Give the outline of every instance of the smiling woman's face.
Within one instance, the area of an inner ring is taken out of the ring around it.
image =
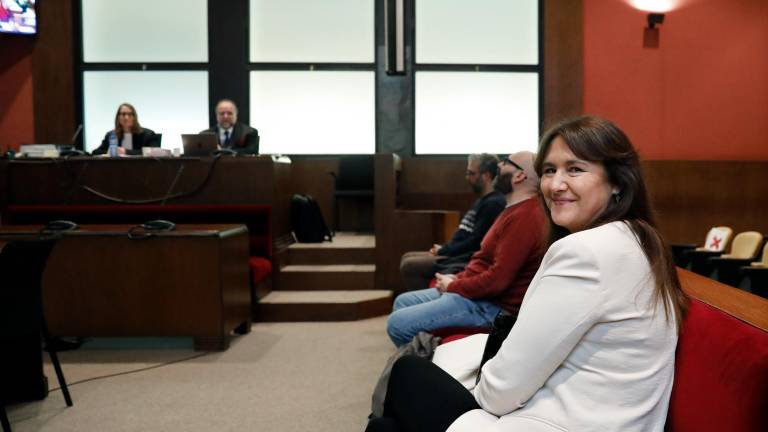
[[[576,157],[562,138],[558,136],[553,139],[542,166],[541,190],[552,217],[553,222],[557,225],[565,228],[572,233],[585,229],[607,206],[612,193],[615,189],[608,180],[607,174],[604,166],[601,162],[592,162],[583,160]]]

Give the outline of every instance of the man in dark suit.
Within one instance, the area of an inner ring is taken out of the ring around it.
[[[259,150],[259,136],[257,130],[237,121],[238,110],[234,102],[228,99],[222,99],[217,104],[215,109],[216,113],[217,125],[201,133],[212,133],[216,134],[219,147],[225,149],[230,149],[240,154],[258,154]]]

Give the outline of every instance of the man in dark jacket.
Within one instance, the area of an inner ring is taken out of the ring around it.
[[[200,133],[212,133],[216,134],[219,147],[223,149],[230,149],[240,154],[258,154],[259,150],[259,136],[257,130],[237,121],[238,110],[234,102],[228,99],[223,99],[216,104],[216,113],[217,125]]]
[[[450,241],[444,245],[433,245],[429,251],[415,251],[404,254],[401,260],[400,270],[405,289],[409,291],[426,288],[430,280],[438,269],[442,273],[454,273],[462,270],[474,252],[479,250],[482,239],[506,205],[504,194],[494,190],[493,183],[498,171],[499,159],[493,154],[474,154],[469,156],[465,176],[472,189],[479,197],[468,212],[466,212]],[[436,261],[441,268],[435,268]]]

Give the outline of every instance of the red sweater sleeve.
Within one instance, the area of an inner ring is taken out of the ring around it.
[[[526,287],[530,280],[524,281],[515,280],[520,276],[530,279],[533,275],[529,271],[531,264],[538,268],[542,250],[544,217],[537,199],[533,198],[521,203],[500,216],[487,235],[493,235],[491,242],[492,249],[488,250],[492,261],[489,265],[471,261],[464,272],[460,273],[457,279],[449,285],[447,291],[456,293],[471,299],[487,299],[497,297],[518,283],[523,282]]]

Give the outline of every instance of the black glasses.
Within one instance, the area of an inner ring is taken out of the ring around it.
[[[519,170],[524,171],[524,169],[518,164],[512,160],[508,157],[502,159],[502,164],[505,165],[510,165]]]

